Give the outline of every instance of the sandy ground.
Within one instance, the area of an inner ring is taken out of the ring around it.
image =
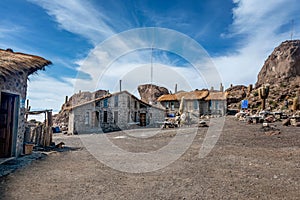
[[[300,129],[295,127],[283,127],[277,122],[277,126],[281,131],[280,135],[267,136],[260,131],[261,125],[249,125],[227,117],[221,136],[212,151],[205,158],[199,158],[199,151],[208,128],[200,128],[188,149],[181,157],[166,167],[152,172],[142,173],[126,173],[111,168],[97,160],[84,146],[79,136],[67,136],[59,134],[55,136],[56,143],[62,141],[73,149],[68,151],[52,153],[6,176],[0,178],[0,199],[130,199],[300,199]],[[148,138],[140,133],[153,134],[156,130],[135,130],[125,133],[117,132],[109,134],[108,138],[117,146],[127,151],[134,152],[153,152],[170,143],[177,132],[171,129],[162,131],[158,134]],[[189,137],[191,128],[184,128],[179,131],[181,135]],[[111,155],[111,160],[120,161],[117,156]],[[80,137],[90,137],[88,134]],[[133,137],[136,133],[140,137]]]

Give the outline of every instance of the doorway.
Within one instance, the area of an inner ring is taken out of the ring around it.
[[[140,113],[140,126],[146,126],[146,113]]]
[[[0,106],[0,158],[5,158],[10,157],[14,154],[13,150],[16,144],[13,142],[14,137],[17,133],[17,128],[18,112],[17,105],[18,99],[19,99],[17,95],[6,93],[1,93]]]

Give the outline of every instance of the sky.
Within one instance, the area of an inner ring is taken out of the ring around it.
[[[137,89],[138,84],[152,83],[166,87],[173,92],[176,82],[179,90],[190,90],[214,87],[218,87],[221,82],[227,88],[232,84],[255,84],[257,75],[264,63],[275,47],[285,40],[296,39],[300,38],[300,6],[297,0],[190,0],[186,1],[180,0],[116,0],[110,1],[94,0],[0,0],[0,49],[10,48],[17,52],[38,55],[50,60],[53,64],[37,74],[29,76],[27,96],[30,100],[32,109],[52,109],[57,113],[66,97],[80,90],[85,91],[93,91],[103,89],[116,93],[119,89],[119,80],[122,80],[122,88],[138,96]]]

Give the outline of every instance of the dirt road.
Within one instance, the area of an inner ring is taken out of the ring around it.
[[[115,170],[100,162],[86,150],[78,136],[55,135],[56,142],[64,141],[67,146],[78,147],[71,151],[53,153],[40,160],[35,161],[31,164],[5,177],[0,177],[0,189],[1,199],[124,199],[300,199],[300,133],[299,128],[277,126],[282,130],[280,135],[266,136],[260,129],[260,125],[250,125],[227,118],[223,131],[214,149],[204,158],[200,159],[198,153],[208,128],[200,128],[197,134],[188,150],[178,159],[168,166],[157,171],[145,173],[128,173]],[[169,143],[176,133],[172,130],[164,130],[160,134],[147,138],[136,138],[117,132],[108,135],[115,145],[132,152],[146,152],[153,151]],[[188,128],[181,130],[181,134],[188,134]],[[135,129],[132,134],[139,132]]]

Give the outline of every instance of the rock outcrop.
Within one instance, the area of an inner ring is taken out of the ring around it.
[[[165,94],[169,94],[169,92],[167,88],[158,86],[151,84],[145,84],[143,85],[139,85],[138,87],[138,91],[140,95],[142,101],[146,102],[147,103],[156,103],[158,98],[159,97]]]
[[[226,90],[228,93],[228,108],[231,109],[231,108],[235,109],[240,107],[240,101],[243,99],[247,99],[249,103],[249,107],[255,109],[262,109],[262,99],[260,99],[258,89],[260,87],[264,84],[269,84],[269,94],[266,100],[266,108],[273,110],[280,110],[284,109],[291,110],[292,104],[298,90],[300,93],[300,40],[292,40],[290,41],[285,41],[275,48],[271,55],[268,57],[258,75],[258,78],[254,88],[249,93],[249,87],[243,86],[234,86]]]
[[[228,93],[227,97],[227,101],[228,105],[232,105],[238,103],[242,102],[240,101],[242,100],[247,96],[246,91],[247,91],[247,87],[243,85],[235,85],[237,86],[233,86],[227,89],[226,90],[227,94]]]
[[[54,119],[53,120],[54,124],[62,126],[67,126],[69,118],[69,108],[73,107],[74,106],[79,105],[92,100],[103,96],[110,93],[106,90],[98,90],[94,92],[82,92],[76,93],[73,95],[68,99],[66,99],[66,101],[62,106],[60,112],[56,115],[54,115]]]
[[[300,74],[300,40],[289,40],[291,41],[286,41],[282,43],[277,47],[276,47],[272,53],[267,59],[258,75],[258,81],[257,79],[256,87],[260,86],[267,83],[272,84],[281,82],[281,83],[294,81],[299,78]]]

